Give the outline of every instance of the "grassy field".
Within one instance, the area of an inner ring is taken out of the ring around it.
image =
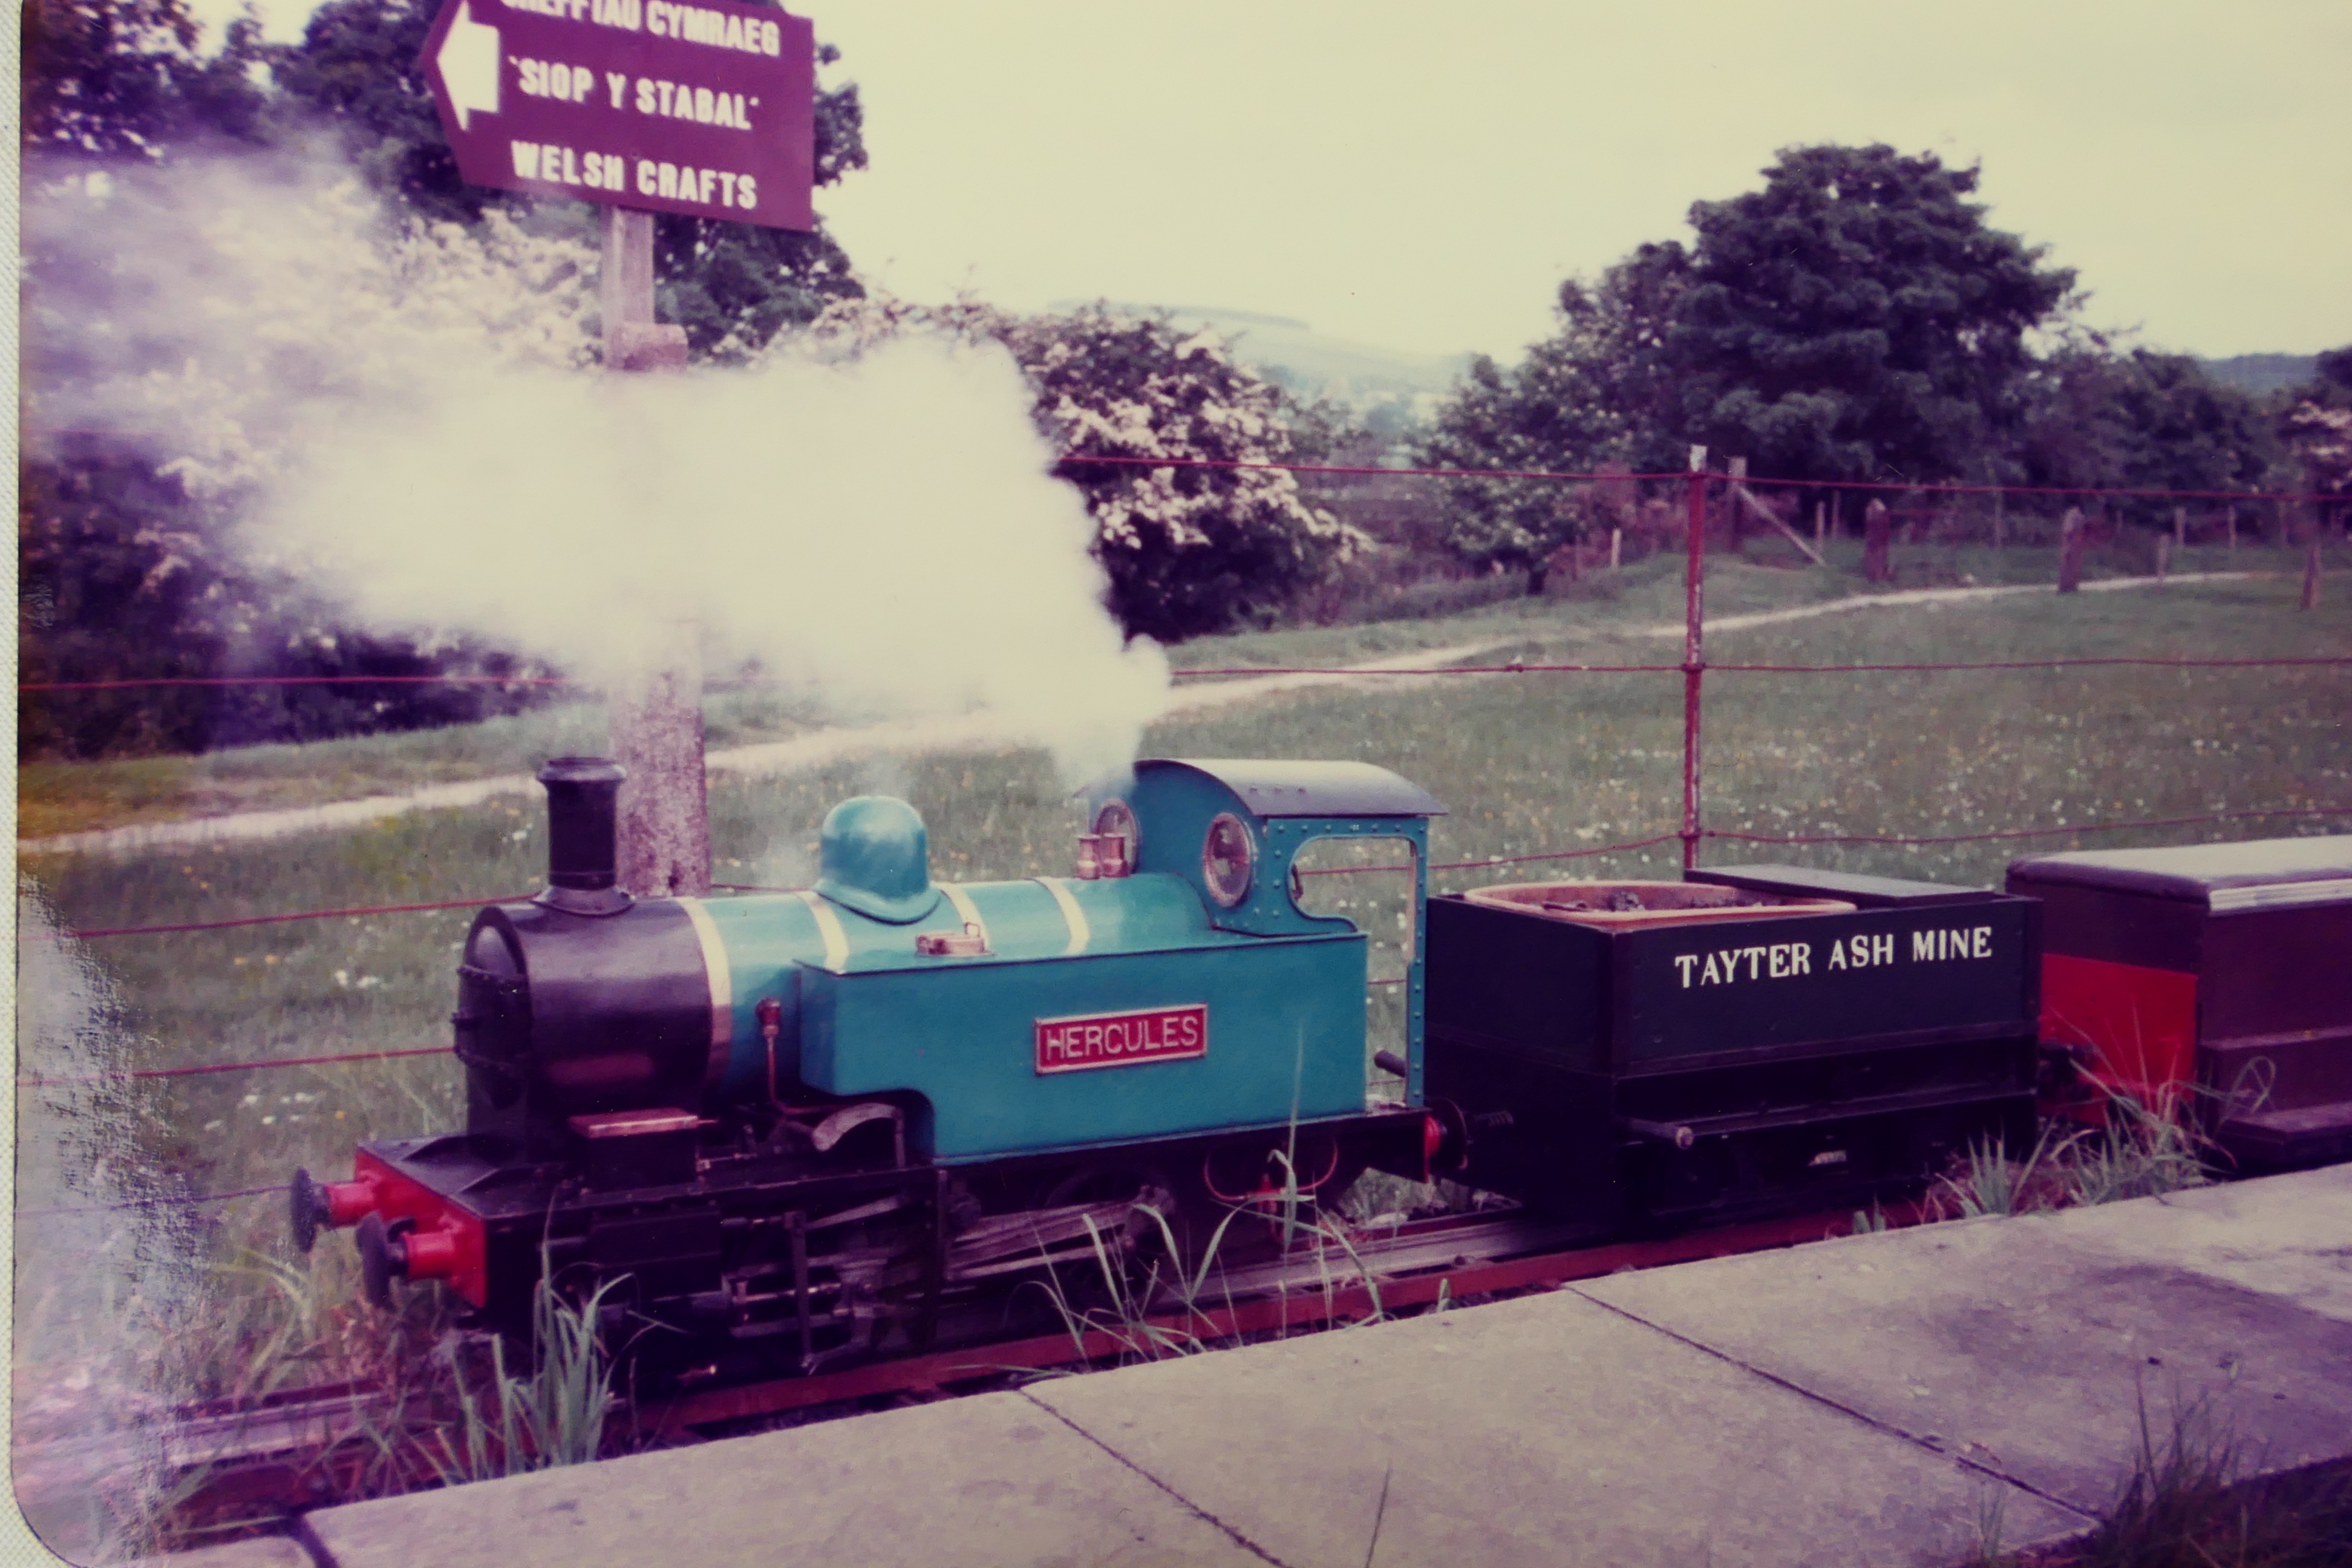
[[[122,1069],[445,1045],[462,910],[72,942],[20,961],[20,1072],[103,1079],[19,1089],[21,1208],[73,1207],[158,1193],[218,1193],[279,1184],[294,1166],[346,1171],[352,1142],[454,1125],[460,1080],[448,1057],[124,1082]],[[1768,834],[1943,834],[2352,801],[2351,672],[2339,668],[1711,677],[1706,711],[1706,816],[1711,826]],[[1146,754],[1351,757],[1391,766],[1449,805],[1432,837],[1437,863],[1591,847],[1672,831],[1680,815],[1680,682],[1675,675],[1401,678],[1297,693],[1163,722],[1146,736]],[[320,1375],[350,1328],[320,1307],[353,1294],[346,1245],[322,1247],[315,1285],[270,1272],[288,1255],[278,1194],[191,1208],[21,1218],[18,1274],[43,1283],[19,1298],[19,1395],[88,1364],[118,1394],[183,1397]],[[529,891],[544,868],[541,815],[511,802],[268,842],[122,855],[26,854],[19,866],[26,929],[111,927]],[[2252,581],[1823,616],[1710,637],[1715,660],[1822,663],[2143,655],[2352,655],[2352,607],[2344,593],[2304,615],[2290,575]],[[965,881],[1066,871],[1076,816],[1041,752],[881,756],[774,778],[720,777],[710,796],[720,881],[804,885],[822,814],[844,795],[877,789],[913,800],[929,825],[937,876]],[[180,783],[137,795],[144,763],[26,771],[19,787],[91,825],[192,809],[192,800],[276,803],[526,768],[551,751],[594,747],[602,722],[569,709],[459,731],[191,759]],[[1322,663],[1503,637],[1525,656],[1654,663],[1679,649],[1633,631],[1679,616],[1681,585],[1669,563],[1649,562],[1618,580],[1442,620],[1239,635],[1176,649],[1177,665]],[[1978,884],[1997,883],[2009,858],[2027,851],[2352,829],[2342,816],[1934,847],[1707,846],[1709,864],[1779,859]],[[1709,581],[1715,615],[1842,597],[1851,578],[1724,562]],[[1675,845],[1536,867],[1440,872],[1439,889],[1502,879],[1673,876]],[[1318,900],[1364,919],[1393,963],[1403,879],[1329,877],[1312,883]],[[1914,579],[1992,581],[1999,563],[1922,546],[1902,558]],[[807,723],[809,716],[733,698],[742,736]],[[2251,549],[2229,564],[2273,566]]]
[[[601,752],[606,738],[606,709],[598,700],[559,703],[525,714],[444,729],[351,738],[310,743],[246,747],[204,754],[133,758],[95,763],[28,762],[19,767],[18,837],[26,839],[104,827],[324,804],[446,783],[530,772],[547,756]],[[714,748],[789,738],[820,722],[821,710],[806,698],[751,689],[712,696],[706,704],[707,743]]]
[[[19,766],[17,837],[27,840],[88,829],[317,804],[528,771],[545,756],[601,751],[606,728],[601,701],[557,704],[523,716],[436,731],[89,763],[29,763]],[[1549,647],[1643,626],[1679,623],[1684,614],[1681,558],[1660,554],[1573,584],[1556,577],[1548,595],[1511,597],[1468,614],[1355,626],[1313,626],[1201,638],[1169,650],[1172,665],[1186,668],[1345,664],[1420,649],[1492,641]],[[1896,548],[1895,581],[1876,590],[1858,577],[1859,542],[1834,541],[1829,552],[1839,572],[1780,570],[1799,559],[1782,543],[1752,542],[1753,563],[1718,558],[1709,576],[1707,611],[1716,616],[1921,587],[2047,582],[2054,569],[2050,550],[1921,544]],[[822,722],[852,720],[804,694],[755,689],[712,697],[706,706],[707,742],[713,749],[788,738]],[[2299,570],[2299,552],[2250,547],[2237,552],[2200,547],[2182,552],[2177,571]],[[2091,552],[2085,580],[2145,575],[2151,568],[2143,550],[2125,543]],[[2352,565],[2339,549],[2335,566]]]

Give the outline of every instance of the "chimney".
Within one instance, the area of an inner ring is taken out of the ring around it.
[[[550,829],[548,888],[537,901],[582,916],[613,915],[629,908],[633,900],[616,887],[616,795],[625,771],[608,758],[561,757],[546,762],[536,776],[547,790]]]

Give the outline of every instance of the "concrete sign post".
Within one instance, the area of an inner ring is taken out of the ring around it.
[[[607,207],[601,294],[607,370],[621,372],[681,370],[688,357],[683,329],[654,321],[653,214],[661,213],[798,230],[813,229],[814,33],[808,18],[725,0],[446,0],[419,57],[461,174],[467,183],[534,195],[576,197]],[[618,803],[618,868],[623,887],[643,897],[704,894],[710,878],[698,626],[656,605],[665,646],[632,687],[610,696],[611,745],[627,773]]]

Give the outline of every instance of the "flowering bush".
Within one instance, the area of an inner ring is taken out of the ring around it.
[[[2318,493],[2352,494],[2352,345],[2319,354],[2315,380],[2299,391],[2292,404],[2280,415],[2277,432],[2304,468],[2304,481]]]
[[[1097,527],[1093,551],[1109,578],[1109,606],[1129,634],[1173,641],[1273,614],[1365,543],[1358,531],[1306,501],[1292,473],[1243,465],[1284,463],[1295,458],[1294,415],[1281,390],[1235,362],[1214,332],[1182,332],[1163,318],[1126,314],[1098,304],[1064,314],[1016,316],[966,299],[936,309],[880,297],[836,302],[801,337],[780,341],[778,352],[850,359],[903,332],[929,331],[973,345],[998,343],[1019,363],[1034,393],[1033,419],[1064,458],[1057,471],[1082,491]],[[1172,466],[1090,459],[1179,459]]]

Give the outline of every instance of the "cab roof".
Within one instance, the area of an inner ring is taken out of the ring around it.
[[[1358,761],[1197,759],[1145,759],[1134,764],[1137,774],[1157,769],[1182,769],[1209,776],[1231,790],[1260,817],[1424,817],[1445,815],[1446,808],[1420,786],[1384,768]]]

